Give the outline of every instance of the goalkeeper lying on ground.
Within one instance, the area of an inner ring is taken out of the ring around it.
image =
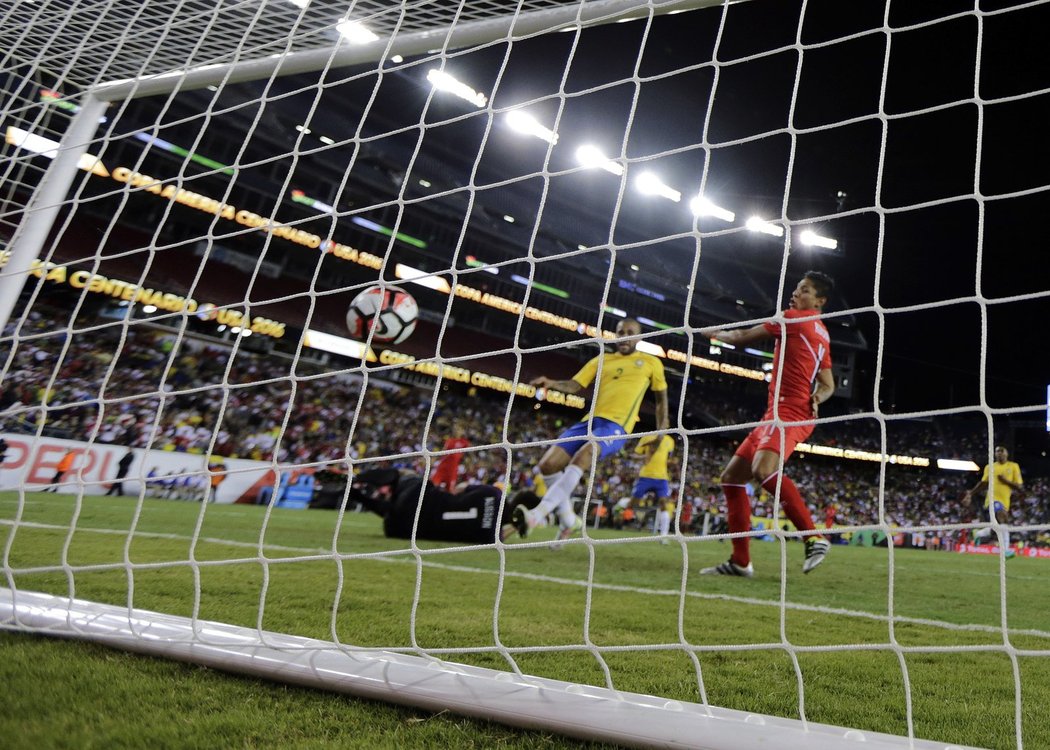
[[[350,501],[360,502],[365,508],[384,518],[384,534],[389,538],[411,539],[415,525],[415,538],[423,540],[483,544],[494,543],[497,537],[502,540],[516,529],[509,521],[511,516],[510,503],[501,516],[506,522],[501,530],[497,525],[504,491],[491,485],[474,485],[455,495],[435,486],[420,475],[391,468],[369,470],[355,475],[349,493]],[[514,504],[534,505],[539,499],[528,491],[515,494]],[[422,492],[422,506],[416,526],[416,512]]]

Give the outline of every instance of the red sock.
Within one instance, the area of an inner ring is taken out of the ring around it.
[[[813,530],[815,526],[809,510],[802,498],[798,488],[789,477],[783,474],[780,484],[780,504],[788,518],[798,530]],[[766,479],[761,486],[769,492],[775,495],[777,488],[779,472],[775,472]]]
[[[744,485],[723,484],[722,489],[727,502],[728,522],[728,528],[731,533],[750,531],[751,504]],[[751,537],[740,537],[731,539],[733,550],[731,558],[737,565],[745,567],[750,564],[749,543]]]

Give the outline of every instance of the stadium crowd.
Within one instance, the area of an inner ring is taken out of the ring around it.
[[[17,347],[0,347],[0,367],[5,367],[0,395],[0,432],[43,432],[50,436],[180,452],[313,464],[374,459],[425,473],[433,467],[446,437],[461,432],[470,442],[458,471],[461,485],[508,482],[515,488],[533,485],[533,468],[547,440],[578,415],[518,397],[510,413],[505,395],[472,389],[463,393],[446,386],[436,399],[430,390],[369,379],[363,392],[360,375],[292,361],[188,338],[157,328],[109,326],[73,337],[56,332],[54,322],[34,312],[20,331]],[[679,437],[671,467],[675,499],[688,505],[697,531],[705,514],[716,529],[725,512],[717,476],[743,433],[731,426],[758,420],[764,402],[749,390],[749,403],[704,398],[702,405],[687,405],[686,429],[722,422],[728,430]],[[839,528],[879,524],[879,464],[800,454],[791,470],[815,516]],[[887,464],[884,481],[885,519],[891,525],[907,527],[961,524],[975,520],[979,511],[960,499],[974,480],[973,474]],[[963,457],[984,465],[988,439],[977,429],[959,432],[957,423],[887,421],[887,451],[894,454]],[[611,505],[629,494],[640,465],[629,449],[600,464],[591,488],[591,498]],[[813,436],[814,444],[881,451],[882,433],[878,422],[869,418],[822,424]],[[1050,479],[1025,474],[1025,489],[1010,508],[1013,525],[1045,524],[1050,518]],[[771,516],[774,498],[760,488],[754,498],[754,516]],[[966,531],[931,532],[938,546],[948,547],[965,538]],[[1027,544],[1050,546],[1050,533],[1030,531],[1013,535]],[[706,422],[691,424],[689,415],[700,415]]]

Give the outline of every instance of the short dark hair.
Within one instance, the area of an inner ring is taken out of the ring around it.
[[[812,282],[816,292],[819,297],[829,298],[835,287],[835,283],[832,277],[825,273],[811,270],[804,273],[803,278],[810,280]]]

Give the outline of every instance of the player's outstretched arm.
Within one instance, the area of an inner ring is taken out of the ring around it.
[[[538,387],[549,388],[570,394],[574,394],[580,391],[583,387],[580,383],[573,379],[563,380],[552,379],[545,376],[540,376],[531,380],[531,385]]]
[[[717,327],[709,327],[700,330],[700,334],[706,338],[732,345],[745,345],[774,338],[765,328],[762,323],[749,328],[743,329],[732,329],[728,330]]]
[[[964,493],[964,499],[968,502],[972,497],[974,495],[984,492],[988,485],[986,481],[980,480],[975,486]]]

